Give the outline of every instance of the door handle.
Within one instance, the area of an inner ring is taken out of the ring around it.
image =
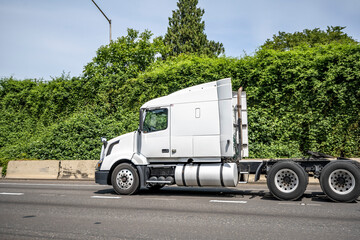
[[[162,153],[169,153],[169,149],[162,149]]]

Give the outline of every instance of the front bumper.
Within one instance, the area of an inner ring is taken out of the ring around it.
[[[109,171],[105,171],[97,170],[99,171],[95,171],[95,183],[97,183],[103,185],[108,185],[108,183]]]

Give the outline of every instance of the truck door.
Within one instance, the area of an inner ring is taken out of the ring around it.
[[[141,145],[141,153],[146,157],[150,159],[153,158],[170,158],[170,138],[169,115],[169,108],[158,108],[156,109],[150,109],[146,110],[145,115],[143,126],[142,138]]]

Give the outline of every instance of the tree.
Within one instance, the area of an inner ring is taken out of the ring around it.
[[[141,33],[132,29],[128,29],[127,35],[119,38],[108,45],[102,46],[97,50],[96,55],[91,62],[84,67],[84,77],[81,78],[82,84],[81,92],[79,92],[83,99],[89,99],[89,103],[98,102],[96,105],[102,104],[102,108],[109,112],[117,112],[119,104],[118,91],[127,79],[136,78],[138,74],[145,71],[150,65],[156,61],[158,55],[165,55],[166,48],[161,38],[156,38],[151,41],[152,33],[147,30]]]
[[[334,26],[336,27],[330,26],[332,27],[327,27],[327,31],[320,30],[318,27],[312,30],[306,29],[301,32],[290,33],[280,32],[276,35],[273,35],[273,39],[269,39],[260,47],[263,48],[284,51],[292,49],[297,46],[303,45],[304,44],[310,47],[313,47],[318,44],[328,44],[334,42],[343,43],[347,44],[358,43],[353,38],[349,36],[345,33],[343,31],[346,27]]]
[[[139,31],[131,29],[127,29],[127,36],[123,36],[112,42],[108,45],[100,47],[92,61],[85,66],[83,71],[85,78],[89,79],[98,77],[103,78],[109,77],[113,75],[118,76],[136,77],[138,73],[145,70],[150,64],[154,62],[158,53],[164,54],[165,48],[161,38],[155,38],[152,43],[150,41],[152,34],[150,31],[146,30],[140,34]]]
[[[169,25],[164,40],[165,45],[169,46],[171,50],[168,54],[174,56],[184,53],[195,53],[200,55],[203,54],[210,56],[217,56],[224,52],[223,44],[218,42],[208,40],[207,36],[204,32],[205,28],[205,24],[202,18],[205,12],[203,9],[197,8],[198,0],[180,0],[177,4],[178,9],[174,10],[171,18],[169,18]]]

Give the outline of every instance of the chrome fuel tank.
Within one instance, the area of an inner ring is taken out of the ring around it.
[[[215,164],[180,164],[176,166],[175,173],[175,181],[178,186],[212,186],[235,187],[238,182],[238,169],[236,163],[217,163]]]

